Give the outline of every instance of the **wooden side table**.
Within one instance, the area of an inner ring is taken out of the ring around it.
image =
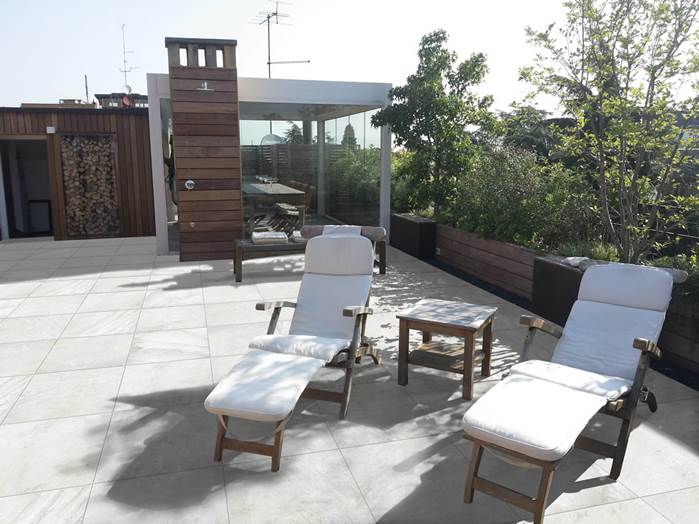
[[[492,324],[497,308],[490,306],[482,306],[466,303],[432,299],[422,299],[409,311],[398,314],[399,324],[399,358],[398,385],[408,385],[408,364],[421,366],[463,374],[463,399],[472,400],[473,396],[474,368],[477,359],[481,359],[481,375],[485,377],[489,376],[492,350]],[[422,344],[415,350],[409,352],[409,333],[410,329],[422,331]],[[432,334],[439,334],[464,338],[463,344],[453,344],[432,340]],[[482,350],[475,350],[475,339],[481,333],[483,337]]]

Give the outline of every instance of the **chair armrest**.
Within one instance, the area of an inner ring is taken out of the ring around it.
[[[357,316],[364,315],[368,315],[373,314],[372,308],[364,306],[353,306],[351,307],[347,307],[343,309],[343,316],[348,317],[352,317],[356,318]]]
[[[296,303],[287,301],[272,301],[268,302],[260,302],[256,304],[255,309],[259,311],[264,311],[276,309],[285,307],[292,308],[296,308]]]
[[[643,352],[644,353],[648,353],[652,356],[659,359],[662,355],[661,351],[657,344],[647,339],[641,338],[635,338],[633,343],[633,347]]]
[[[520,325],[526,326],[531,329],[538,329],[556,338],[560,338],[562,335],[562,330],[557,326],[543,319],[526,315],[522,315],[520,318]]]

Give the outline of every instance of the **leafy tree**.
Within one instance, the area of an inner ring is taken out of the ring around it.
[[[344,129],[343,136],[341,141],[341,145],[344,145],[353,148],[357,148],[357,143],[355,131],[351,123],[348,123]]]
[[[557,96],[565,112],[574,119],[575,125],[562,133],[561,149],[578,157],[578,168],[591,173],[600,217],[610,241],[616,246],[623,261],[636,262],[669,238],[672,233],[683,230],[690,215],[698,209],[696,163],[690,152],[697,147],[697,135],[687,131],[688,123],[698,115],[697,74],[699,70],[696,24],[699,2],[695,0],[570,0],[565,25],[555,33],[553,24],[541,32],[527,29],[530,39],[539,51],[535,65],[524,69],[521,74],[542,92]]]
[[[285,143],[292,144],[303,144],[303,133],[301,128],[293,121],[289,121],[290,127],[284,132],[284,139]]]
[[[393,88],[390,92],[392,103],[372,116],[371,122],[375,127],[389,125],[392,129],[396,144],[413,153],[411,157],[411,182],[417,192],[427,195],[435,216],[439,216],[461,173],[468,169],[470,160],[477,149],[474,143],[474,135],[481,127],[486,128],[494,122],[489,110],[493,97],[476,95],[470,90],[482,81],[487,71],[486,58],[482,53],[473,54],[463,62],[458,62],[456,54],[446,47],[448,37],[446,31],[438,30],[425,35],[421,40],[418,53],[419,63],[416,73],[409,76],[405,85]]]

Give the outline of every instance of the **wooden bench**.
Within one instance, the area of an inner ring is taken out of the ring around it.
[[[293,242],[274,244],[255,244],[249,239],[235,239],[234,264],[235,282],[241,282],[243,274],[242,264],[244,260],[282,256],[305,253],[306,242]],[[386,248],[385,231],[381,227],[362,226],[362,235],[370,239],[374,245],[375,259],[375,266],[378,266],[380,274],[386,274]],[[322,234],[323,226],[304,226],[300,232],[305,240]]]

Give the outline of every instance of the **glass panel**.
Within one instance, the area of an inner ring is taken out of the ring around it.
[[[308,220],[315,220],[317,209],[317,181],[318,150],[315,122],[251,121],[241,121],[241,155],[244,216],[246,223],[246,233],[249,237],[252,232],[269,231],[285,232],[290,237]]]
[[[373,111],[351,115],[326,122],[326,138],[325,173],[327,184],[327,214],[332,218],[343,223],[375,226],[379,224],[380,176],[380,130],[373,128],[369,122]]]

